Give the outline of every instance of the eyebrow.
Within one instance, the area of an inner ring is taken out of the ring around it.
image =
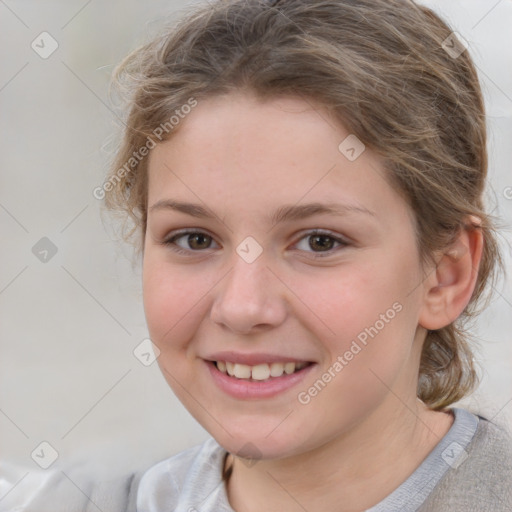
[[[315,215],[326,214],[341,216],[355,213],[377,217],[374,212],[360,205],[339,203],[324,203],[315,202],[301,205],[286,205],[277,209],[272,215],[268,216],[268,220],[272,225],[288,221],[301,220]],[[218,218],[210,209],[199,204],[181,202],[168,199],[158,201],[149,208],[150,211],[168,210],[181,212],[194,217],[211,219]]]

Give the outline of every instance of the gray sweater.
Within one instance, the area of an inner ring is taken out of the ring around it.
[[[385,499],[365,512],[512,512],[512,437],[508,431],[492,422],[474,415],[463,409],[454,408],[455,420],[449,431],[410,477]],[[84,481],[83,477],[71,471],[57,474],[45,487],[51,491],[37,500],[24,512],[119,512],[232,512],[221,477],[221,471],[226,451],[211,438],[202,444],[184,451],[153,466],[148,470],[107,482]],[[4,510],[0,500],[0,512]]]

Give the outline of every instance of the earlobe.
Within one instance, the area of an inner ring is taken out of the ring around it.
[[[420,313],[419,324],[429,330],[437,330],[448,325],[457,319],[470,301],[476,282],[483,249],[483,235],[478,223],[473,222],[472,226],[461,229],[460,234],[452,245],[439,256],[436,266],[424,281],[424,295],[422,308]]]

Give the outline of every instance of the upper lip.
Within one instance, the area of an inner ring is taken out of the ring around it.
[[[205,360],[216,361],[225,361],[252,366],[265,363],[270,363],[279,362],[283,363],[290,362],[313,362],[310,360],[298,357],[266,353],[247,353],[228,351],[222,351],[204,357]]]

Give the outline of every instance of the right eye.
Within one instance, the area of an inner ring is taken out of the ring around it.
[[[207,249],[211,249],[212,242],[215,243],[212,237],[206,233],[200,231],[188,230],[184,230],[167,238],[163,243],[164,245],[168,246],[173,250],[181,254],[196,252],[201,252]]]

